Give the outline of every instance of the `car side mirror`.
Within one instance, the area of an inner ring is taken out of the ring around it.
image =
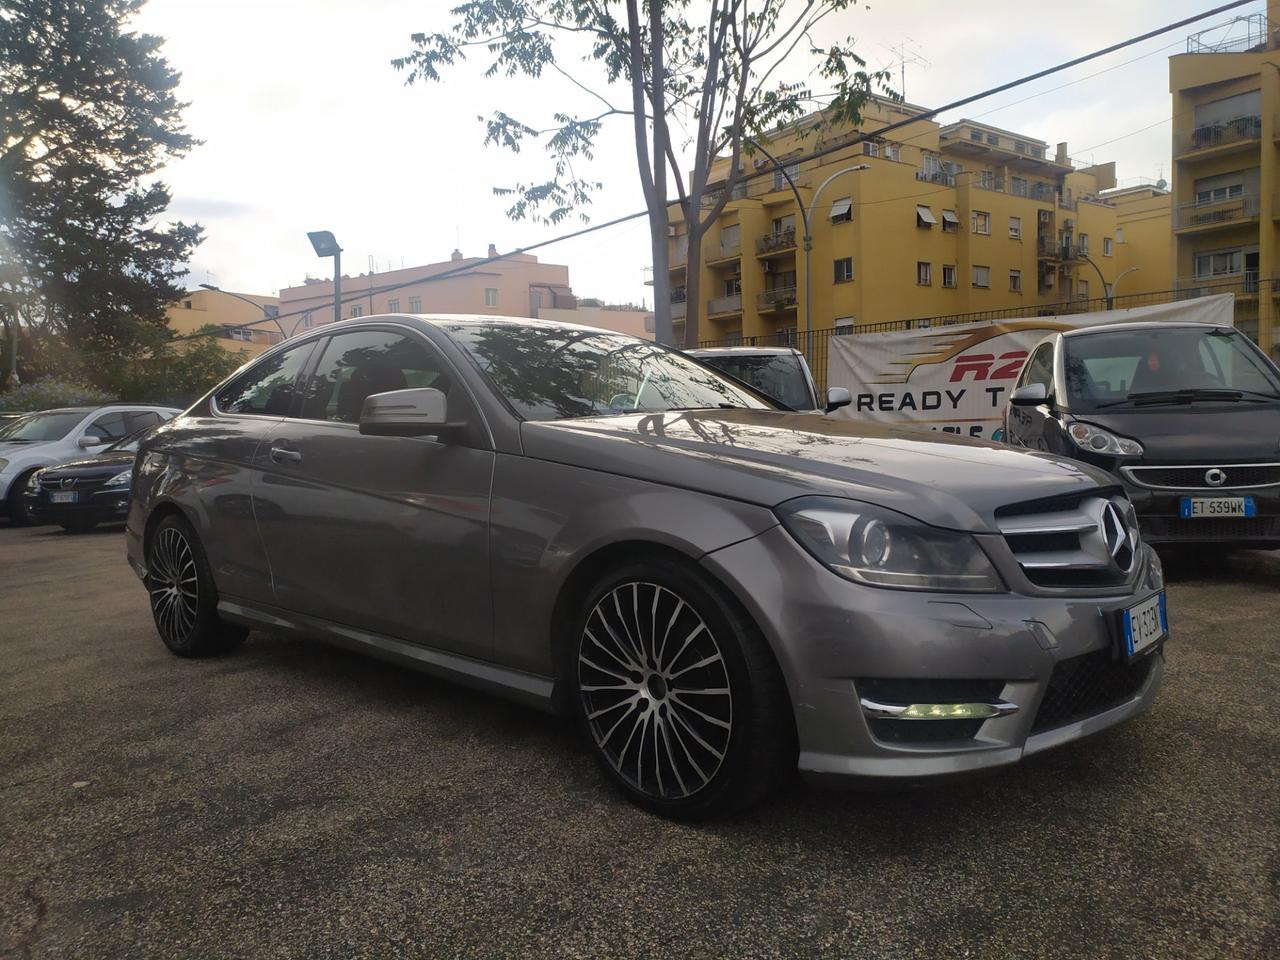
[[[359,432],[364,435],[406,437],[435,436],[443,441],[459,434],[467,427],[465,423],[447,421],[447,398],[443,392],[434,388],[412,388],[369,395],[364,402],[359,422]]]
[[[87,449],[104,445],[110,442],[108,439],[86,435],[81,437],[78,442],[78,446],[83,449]]]
[[[829,387],[826,392],[826,404],[824,412],[829,413],[837,409],[850,405],[852,402],[851,392],[846,388],[842,387]]]
[[[1047,402],[1049,398],[1046,386],[1041,383],[1030,383],[1014,389],[1010,394],[1010,403],[1017,406],[1036,406]]]

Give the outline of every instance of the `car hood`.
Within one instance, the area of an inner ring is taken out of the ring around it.
[[[523,423],[522,439],[527,456],[710,493],[770,507],[799,496],[824,495],[864,500],[901,511],[934,525],[977,532],[995,532],[994,512],[999,506],[1116,484],[1107,473],[1079,462],[919,428],[900,428],[786,412],[735,409],[690,411]]]
[[[1280,457],[1280,405],[1244,403],[1202,403],[1076,413],[1072,417],[1139,441],[1144,448],[1143,462],[1203,464],[1276,460]]]
[[[37,441],[35,442],[0,442],[0,457],[8,459],[23,452],[38,450],[57,441]]]
[[[136,455],[132,453],[113,453],[68,461],[45,468],[45,476],[64,473],[77,474],[119,472],[132,466]]]

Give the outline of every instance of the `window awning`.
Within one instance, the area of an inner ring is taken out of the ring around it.
[[[954,210],[943,209],[942,216],[944,223],[953,224],[959,224],[959,219]]]
[[[931,225],[936,224],[937,220],[932,213],[930,207],[926,205],[917,205],[917,217],[922,221]]]
[[[851,198],[842,198],[835,201],[832,206],[830,214],[832,220],[849,215],[851,210]]]

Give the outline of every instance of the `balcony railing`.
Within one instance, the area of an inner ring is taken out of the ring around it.
[[[768,290],[758,295],[757,305],[759,311],[781,310],[798,304],[797,288],[792,285]]]
[[[1224,121],[1198,126],[1186,137],[1180,139],[1178,154],[1183,154],[1229,144],[1250,142],[1260,140],[1262,132],[1261,116],[1241,116]]]
[[[708,301],[707,306],[708,315],[724,314],[740,312],[742,308],[742,295],[735,295],[713,298]]]
[[[1197,277],[1185,277],[1176,279],[1176,288],[1179,294],[1185,294],[1193,297],[1231,292],[1240,295],[1256,295],[1259,288],[1259,272],[1254,269],[1234,273]]]
[[[1037,237],[1037,252],[1039,256],[1056,258],[1059,254],[1061,245],[1055,237],[1047,235],[1041,235]]]
[[[915,178],[919,181],[949,186],[955,186],[955,175],[941,171],[927,171],[923,169],[916,169]]]
[[[740,255],[741,247],[739,242],[729,243],[722,242],[716,247],[712,247],[707,254],[707,258],[709,262],[739,257]]]
[[[760,237],[757,242],[757,255],[764,255],[794,248],[796,244],[796,229],[792,227],[780,231],[776,231]]]
[[[671,315],[673,320],[678,319],[685,319],[687,315],[687,301],[682,297],[678,301],[673,298],[671,305]]]
[[[1243,195],[1229,199],[1206,203],[1192,202],[1179,205],[1176,212],[1175,228],[1182,229],[1209,227],[1221,224],[1230,224],[1259,216],[1259,198],[1255,195]]]
[[[1238,17],[1226,24],[1221,24],[1190,36],[1187,40],[1187,53],[1236,53],[1263,49],[1277,28],[1262,12],[1250,15]]]

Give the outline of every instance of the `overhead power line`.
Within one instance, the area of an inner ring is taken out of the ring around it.
[[[800,156],[787,158],[783,163],[770,163],[740,179],[740,184],[766,177],[783,168],[821,158],[860,142],[871,140],[915,123],[931,120],[937,116],[1072,68],[1220,14],[1251,4],[1257,0],[1233,0],[1233,1],[1060,63],[866,132],[859,132],[853,139],[830,145]],[[647,216],[648,209],[595,224],[506,252],[472,261],[465,266],[376,288],[362,290],[342,298],[340,305],[365,299],[372,294],[442,281],[478,268],[557,243],[587,235]],[[325,304],[236,325],[223,329],[243,329],[324,309],[330,305]],[[174,338],[171,343],[219,335],[195,333]],[[1027,99],[1052,92],[1048,90]]]

